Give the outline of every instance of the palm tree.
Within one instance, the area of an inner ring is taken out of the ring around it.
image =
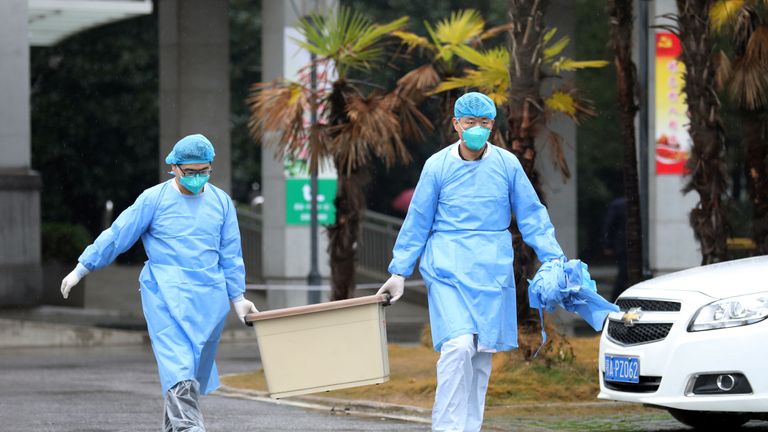
[[[726,260],[726,237],[728,231],[724,198],[727,186],[724,156],[724,132],[719,114],[720,104],[715,90],[716,68],[713,39],[709,29],[709,10],[716,0],[677,0],[678,15],[671,17],[678,25],[666,27],[679,37],[682,47],[682,59],[685,66],[685,80],[684,89],[687,99],[690,134],[693,142],[687,168],[690,173],[690,180],[684,189],[685,193],[695,190],[699,196],[699,201],[690,214],[690,221],[697,239],[700,243],[702,256],[702,264],[709,264]]]
[[[733,44],[731,59],[721,50],[717,71],[718,86],[726,90],[731,100],[735,103],[743,122],[746,174],[749,184],[750,199],[753,206],[753,237],[758,254],[768,254],[768,148],[765,107],[768,107],[768,25],[765,20],[766,14],[766,2],[757,0],[721,1],[714,4],[710,11],[710,20],[713,30],[730,33]]]
[[[630,286],[642,280],[642,236],[640,208],[638,165],[636,154],[635,129],[635,118],[638,110],[637,93],[638,86],[637,75],[637,70],[632,59],[632,48],[633,18],[632,13],[634,9],[633,0],[609,0],[609,9],[611,33],[611,44],[615,53],[614,64],[616,72],[618,92],[618,104],[620,113],[624,158],[624,193],[627,204],[626,237],[626,252],[628,282]]]
[[[339,8],[322,15],[316,15],[300,20],[299,31],[305,39],[299,45],[317,56],[317,63],[336,69],[337,77],[331,82],[321,82],[317,92],[313,92],[307,82],[291,82],[283,80],[253,85],[248,101],[251,112],[249,126],[253,135],[276,134],[277,156],[306,154],[311,170],[316,170],[320,163],[331,161],[337,170],[336,222],[328,227],[332,280],[332,300],[351,298],[355,285],[356,244],[358,240],[365,203],[364,191],[369,179],[369,165],[373,158],[380,158],[387,166],[410,161],[410,156],[403,142],[403,136],[418,136],[420,127],[431,125],[416,108],[407,91],[399,86],[387,93],[376,91],[366,93],[363,89],[364,84],[349,79],[350,72],[356,70],[369,71],[384,58],[386,39],[392,32],[403,28],[409,18],[403,17],[383,25],[372,23],[362,15],[345,8]],[[309,128],[304,121],[306,110],[321,108],[323,121]]]
[[[552,151],[553,162],[559,169],[564,181],[570,177],[570,170],[564,156],[562,137],[547,128],[546,120],[558,114],[566,116],[578,124],[583,117],[595,115],[589,103],[582,99],[572,83],[566,82],[552,88],[546,98],[542,98],[540,91],[543,79],[561,80],[560,72],[589,68],[604,67],[609,62],[597,60],[578,61],[561,55],[570,42],[569,37],[554,38],[557,30],[553,28],[540,33],[534,50],[541,57],[532,63],[537,64],[536,72],[531,72],[528,67],[517,64],[523,62],[519,48],[520,43],[514,42],[510,51],[500,46],[481,51],[468,46],[461,46],[454,49],[457,55],[476,68],[466,70],[463,76],[450,77],[438,85],[435,91],[439,92],[462,88],[475,88],[491,97],[500,109],[507,112],[507,139],[497,132],[494,137],[497,143],[510,149],[520,160],[540,199],[544,201],[538,182],[538,174],[534,167],[536,153],[534,142],[537,137],[545,136]],[[528,305],[527,287],[537,268],[533,252],[523,241],[514,219],[509,227],[512,232],[515,257],[514,266],[517,291],[517,309],[519,326],[523,331],[536,327],[539,321]],[[523,89],[525,85],[535,85],[537,90]],[[529,26],[534,20],[526,20],[518,16],[518,20],[527,21]],[[536,75],[536,79],[523,75],[528,73]],[[512,23],[513,29],[524,24]],[[525,52],[530,54],[531,49],[525,48]],[[510,64],[514,65],[510,71]]]
[[[486,23],[478,11],[471,9],[454,11],[449,17],[439,21],[433,26],[428,22],[424,22],[429,38],[408,31],[394,31],[394,35],[400,38],[410,54],[417,50],[428,58],[428,62],[412,70],[402,77],[399,83],[402,87],[412,91],[411,99],[419,102],[429,96],[440,82],[459,74],[465,64],[456,54],[456,49],[465,46],[477,47],[490,38],[508,29],[508,24],[486,29]],[[437,124],[443,145],[449,143],[454,132],[451,121],[453,105],[458,96],[456,91],[441,92]]]
[[[534,165],[536,155],[535,140],[537,132],[545,123],[543,101],[540,95],[543,75],[541,70],[544,56],[545,32],[544,17],[549,4],[549,0],[508,0],[508,10],[510,21],[513,25],[508,34],[510,60],[508,70],[510,77],[509,100],[508,108],[509,140],[511,150],[520,160],[535,189],[539,192],[539,181]]]
[[[538,173],[535,168],[536,151],[535,146],[535,137],[545,122],[543,101],[541,95],[543,52],[545,29],[543,19],[549,4],[549,0],[509,0],[508,5],[509,20],[514,25],[508,32],[508,38],[510,58],[507,69],[510,79],[508,111],[508,142],[511,150],[518,158],[538,195],[543,202]],[[535,261],[533,252],[523,241],[514,219],[511,225],[515,255],[514,270],[516,277],[518,322],[521,329],[535,327],[535,318],[528,305],[527,291],[528,281],[535,273]]]

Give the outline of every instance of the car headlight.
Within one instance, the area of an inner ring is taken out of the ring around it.
[[[768,318],[768,292],[728,298],[713,302],[699,309],[692,320],[688,328],[690,332],[734,327],[752,324],[759,322]]]

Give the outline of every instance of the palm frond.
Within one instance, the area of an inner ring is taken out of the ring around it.
[[[570,94],[560,91],[554,91],[545,101],[545,105],[550,109],[564,114],[573,118],[577,112],[576,104],[573,98]]]
[[[730,60],[724,51],[720,50],[715,57],[716,64],[715,73],[715,80],[717,88],[720,90],[725,89],[729,82],[732,72],[731,64]]]
[[[743,0],[719,0],[712,5],[709,11],[709,18],[712,28],[717,31],[721,30],[723,26],[733,22],[738,16],[739,12],[746,2]]]
[[[439,84],[430,94],[436,94],[447,91],[460,88],[475,88],[487,95],[495,102],[497,106],[503,105],[507,101],[508,97],[509,80],[502,78],[493,79],[483,72],[478,70],[469,69],[465,71],[465,75],[460,77],[451,77]]]
[[[757,110],[768,105],[768,68],[760,65],[752,64],[747,64],[744,58],[740,58],[733,62],[731,72],[731,78],[729,82],[729,92],[734,101],[740,106],[750,110]]]
[[[543,53],[543,59],[545,63],[549,63],[553,62],[555,57],[561,54],[564,49],[569,45],[570,41],[570,36],[564,36],[558,40],[551,45],[544,48]]]
[[[461,77],[450,77],[446,80],[439,83],[437,86],[430,94],[435,94],[455,89],[461,88],[474,87],[475,85],[473,78],[466,76]]]
[[[347,174],[351,173],[355,169],[368,163],[372,155],[376,155],[383,160],[386,166],[390,166],[397,162],[410,162],[410,156],[399,134],[399,124],[398,117],[394,110],[393,98],[389,98],[378,95],[367,97],[353,95],[347,99],[347,115],[350,121],[337,126],[333,133],[334,137],[331,147],[337,161],[337,168]]]
[[[758,110],[768,105],[768,25],[759,25],[752,33],[747,42],[742,56],[735,59],[730,66],[730,78],[728,82],[729,92],[734,101],[740,106],[748,110]]]
[[[304,113],[308,103],[309,91],[297,83],[277,80],[269,83],[258,83],[251,86],[250,93],[247,99],[250,115],[248,123],[249,131],[253,137],[264,137],[272,134],[276,139],[261,140],[267,145],[276,145],[275,154],[280,157],[287,155],[295,156],[306,150],[308,135],[304,125]]]
[[[409,49],[409,51],[416,48],[424,48],[432,51],[436,48],[431,44],[428,39],[422,36],[417,35],[417,34],[405,31],[393,31],[392,35],[399,38]]]
[[[499,87],[494,87],[486,90],[486,95],[493,100],[497,107],[503,106],[507,102],[509,97],[508,93],[505,88]]]
[[[470,9],[455,11],[449,17],[438,22],[436,26],[435,33],[438,40],[445,44],[452,45],[459,45],[468,43],[470,40],[478,37],[482,34],[485,24],[485,22],[477,10]]]
[[[744,53],[744,57],[747,62],[757,65],[768,65],[768,25],[763,24],[758,26],[757,26],[750,36]]]
[[[353,51],[361,51],[379,42],[379,40],[385,36],[406,26],[410,17],[404,16],[385,24],[373,24],[371,27],[360,32],[359,37],[353,47]]]
[[[431,122],[417,107],[419,101],[423,98],[423,94],[420,94],[415,98],[399,86],[392,92],[385,96],[386,102],[398,116],[402,137],[411,138],[422,141],[426,138],[425,131],[432,131],[434,127]]]
[[[399,91],[411,99],[418,100],[420,96],[425,94],[433,90],[437,86],[440,81],[440,77],[433,64],[428,63],[410,71],[398,80],[397,84]]]
[[[435,53],[435,58],[440,60],[446,63],[450,63],[453,54],[451,50],[445,48],[445,44],[438,38],[436,31],[428,21],[423,21],[424,25],[427,32],[432,40],[436,54]]]
[[[732,40],[735,56],[737,57],[743,54],[747,44],[753,33],[762,21],[760,15],[757,11],[750,7],[746,6],[739,10],[735,19],[730,24],[728,29],[732,34]]]
[[[549,29],[543,36],[542,40],[544,45],[547,45],[552,38],[553,38],[557,31],[557,27],[552,27],[554,28]]]
[[[551,159],[553,166],[557,168],[560,173],[564,183],[572,176],[567,161],[563,147],[564,147],[564,141],[561,135],[549,129],[548,137],[547,141],[550,147],[551,155]]]
[[[514,25],[512,23],[509,23],[497,26],[496,26],[486,30],[478,36],[478,40],[485,40],[495,36],[500,33],[504,33],[512,29]]]
[[[578,61],[566,57],[562,57],[552,64],[552,68],[555,73],[559,73],[562,71],[573,71],[588,68],[602,68],[609,64],[609,61],[599,60],[592,60]]]
[[[504,47],[497,47],[484,51],[480,51],[468,46],[464,45],[455,47],[455,53],[465,60],[481,69],[491,71],[502,72],[507,73],[507,69],[509,62],[509,51]]]
[[[340,77],[346,77],[348,71],[352,69],[365,70],[371,69],[374,64],[380,61],[384,52],[380,43],[385,36],[403,28],[408,21],[408,17],[402,17],[385,24],[377,24],[373,23],[360,13],[345,7],[338,7],[323,15],[314,15],[299,20],[299,30],[305,40],[295,40],[299,46],[321,57],[332,59],[338,71]]]
[[[452,77],[438,85],[432,93],[437,93],[458,88],[477,88],[490,97],[498,104],[506,103],[509,84],[509,75],[507,69],[509,62],[509,53],[503,46],[484,51],[479,51],[465,45],[455,47],[455,53],[468,62],[474,65],[478,69],[466,69],[464,76]]]
[[[309,172],[314,173],[318,172],[322,169],[330,169],[332,166],[332,154],[329,150],[330,137],[328,133],[329,127],[319,122],[310,126],[308,133],[308,145],[305,157],[309,162]]]
[[[578,125],[583,117],[594,117],[596,113],[591,103],[587,100],[579,97],[578,92],[572,84],[565,84],[558,89],[554,90],[544,101],[546,107],[549,111],[563,114],[570,118]]]

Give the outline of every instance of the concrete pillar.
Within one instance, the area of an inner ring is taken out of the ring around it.
[[[682,191],[689,177],[680,175],[661,175],[656,172],[656,144],[657,130],[663,126],[656,124],[656,107],[660,105],[656,99],[656,76],[655,33],[664,30],[652,29],[649,33],[649,101],[650,105],[649,122],[649,214],[649,258],[651,270],[654,276],[700,265],[701,259],[700,247],[694,236],[689,220],[690,211],[694,208],[699,198],[697,193],[693,192],[684,195]],[[677,13],[675,0],[657,0],[652,3],[650,25],[670,24],[669,20],[660,18],[664,15]]]
[[[0,303],[0,307],[14,305],[35,305],[41,296],[42,284],[40,264],[40,198],[41,180],[38,174],[30,170],[30,105],[29,101],[30,71],[28,32],[28,0],[7,0],[0,3],[0,76],[0,137],[0,222]]]
[[[269,141],[274,138],[265,137],[262,148],[262,180],[264,201],[263,212],[263,245],[269,245],[262,254],[264,279],[269,284],[306,284],[310,266],[310,231],[307,225],[287,225],[286,220],[286,177],[283,160],[275,160],[274,147]],[[262,81],[267,82],[279,78],[296,79],[298,70],[309,63],[309,54],[298,48],[292,38],[300,37],[294,27],[300,14],[308,14],[316,7],[329,7],[334,1],[266,1],[262,2]],[[269,309],[307,304],[307,292],[302,290],[268,291]],[[327,234],[321,226],[318,237],[319,271],[325,279],[330,275],[327,250]]]
[[[541,184],[550,217],[556,230],[556,236],[564,252],[568,258],[576,258],[578,250],[577,245],[578,232],[577,203],[577,181],[576,126],[571,120],[560,115],[548,122],[548,127],[563,138],[562,148],[564,156],[569,166],[571,175],[570,179],[564,182],[558,168],[554,167],[552,161],[551,146],[547,143],[548,137],[545,133],[537,139],[537,148],[538,152],[536,167],[541,174]],[[575,16],[574,3],[569,0],[556,0],[549,6],[545,24],[549,28],[557,28],[556,38],[567,35],[571,35],[571,42],[562,55],[575,57]],[[562,74],[565,79],[572,79],[574,74],[566,72]]]
[[[159,175],[161,180],[168,179],[168,167],[165,163],[165,157],[178,139],[191,133],[201,133],[208,137],[214,145],[216,153],[212,183],[230,193],[231,186],[229,55],[229,31],[228,2],[211,0],[164,0],[157,3],[159,18],[160,94],[160,139],[159,148],[160,166]]]

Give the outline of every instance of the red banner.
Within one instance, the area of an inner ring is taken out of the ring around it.
[[[678,58],[682,51],[679,39],[672,33],[661,32],[656,34],[655,95],[655,147],[656,170],[657,175],[682,175],[686,173],[685,166],[689,156],[691,145],[691,140],[688,130],[687,106],[684,91],[684,65]]]

